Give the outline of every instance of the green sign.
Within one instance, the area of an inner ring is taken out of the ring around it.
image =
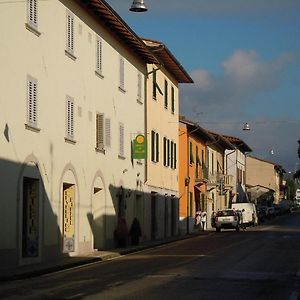
[[[146,139],[144,135],[139,134],[139,135],[135,136],[137,137],[133,140],[133,159],[147,159],[147,143]]]

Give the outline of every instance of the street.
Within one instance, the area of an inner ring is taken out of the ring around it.
[[[205,236],[199,236],[175,242],[108,261],[88,265],[45,275],[39,277],[0,283],[0,299],[166,299],[284,299],[295,300],[300,298],[300,210],[288,215],[281,216],[268,223],[239,232],[232,230],[224,230],[219,233],[214,232]]]

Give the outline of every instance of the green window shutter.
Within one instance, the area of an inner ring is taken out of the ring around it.
[[[167,141],[165,137],[163,139],[163,165],[166,166],[167,164]]]
[[[167,110],[168,106],[168,82],[169,81],[165,80],[165,91],[164,89],[165,95],[164,93],[165,98],[164,96],[165,102],[165,107]]]
[[[156,162],[159,162],[159,135],[160,134],[156,133]]]
[[[171,141],[171,157],[170,162],[171,164],[170,166],[173,170],[174,168],[174,143],[175,142]]]
[[[176,149],[177,146],[175,142],[174,144],[174,169],[178,168],[177,167],[177,147]]]
[[[155,133],[152,129],[151,134],[151,160],[154,161],[155,161]]]
[[[193,151],[192,146],[192,142],[190,142],[190,159],[189,163],[191,164],[194,163]]]
[[[171,110],[174,115],[175,109],[175,93],[174,88],[172,85],[171,92]]]
[[[171,140],[167,139],[167,166],[170,166],[170,141]]]
[[[153,71],[153,78],[152,76],[153,82],[152,81],[153,85],[153,98],[156,99],[157,95],[156,90],[157,92],[156,88],[157,90],[156,74],[156,70],[155,72],[153,68],[154,73]]]

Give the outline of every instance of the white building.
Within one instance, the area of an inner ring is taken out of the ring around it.
[[[233,186],[232,190],[230,194],[230,200],[229,198],[230,203],[243,202],[248,202],[248,197],[246,191],[246,153],[253,151],[245,142],[240,139],[236,137],[222,135],[236,148],[232,150],[229,149],[225,150],[225,173],[232,176],[233,180]]]
[[[1,3],[0,16],[1,33],[0,62],[1,68],[0,125],[2,132],[0,139],[0,185],[1,193],[0,228],[0,268],[14,267],[57,259],[63,254],[71,256],[113,246],[117,217],[124,217],[129,227],[134,216],[144,213],[143,206],[145,162],[131,159],[131,142],[138,133],[145,134],[145,76],[147,72],[147,63],[158,63],[145,45],[107,4],[101,1],[80,1],[60,0],[45,1],[29,0],[25,1],[8,1]]]

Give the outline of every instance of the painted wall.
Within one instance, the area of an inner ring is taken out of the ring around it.
[[[246,157],[247,170],[246,177],[247,184],[252,185],[250,186],[260,185],[275,191],[274,196],[274,202],[279,204],[280,196],[280,177],[274,168],[274,164],[269,162],[254,158],[255,157]]]
[[[147,102],[146,123],[148,142],[148,153],[146,181],[147,187],[147,194],[155,200],[149,200],[148,208],[152,213],[152,221],[149,219],[150,228],[148,228],[148,234],[153,239],[166,237],[177,234],[178,230],[178,170],[179,166],[178,161],[178,124],[179,102],[178,84],[171,74],[164,67],[148,65],[148,73],[153,72],[148,76],[147,85]],[[164,137],[169,141],[169,165],[164,165]],[[156,98],[153,94],[153,76],[156,76],[156,81],[159,88],[156,89]],[[165,104],[165,80],[168,84],[167,90],[168,92],[168,104],[166,108]],[[171,91],[173,87],[174,93],[174,112],[171,108]],[[155,154],[155,160],[152,156],[152,147],[154,146],[156,153],[156,144],[158,140],[158,155]],[[171,143],[174,143],[177,152],[171,150]],[[153,145],[153,133],[158,136]],[[173,153],[173,162],[176,162],[176,167],[171,162]],[[153,208],[153,201],[155,201],[155,208],[151,209],[151,204]]]
[[[185,123],[180,122],[179,125],[179,186],[180,202],[180,232],[183,233],[194,231],[195,216],[197,210],[207,211],[207,196],[204,171],[202,166],[206,164],[206,150],[205,141],[201,139],[198,135],[189,133]],[[190,152],[192,155],[193,159],[190,159]],[[198,149],[198,160],[197,157],[197,147]]]

